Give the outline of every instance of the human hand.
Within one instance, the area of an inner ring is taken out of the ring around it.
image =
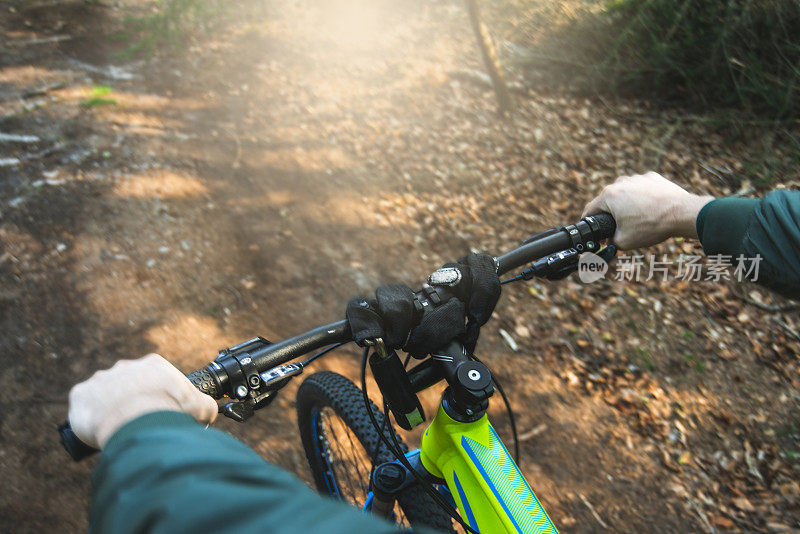
[[[217,416],[218,406],[212,398],[199,392],[183,374],[162,357],[155,353],[136,360],[120,360],[110,369],[97,372],[87,380],[76,385],[70,390],[68,419],[76,436],[87,445],[101,449],[112,435],[126,423],[148,413],[159,411],[178,411],[187,413],[203,424],[211,424]]]
[[[649,172],[643,175],[621,176],[613,183],[605,187],[598,196],[589,202],[584,209],[582,217],[606,211],[611,213],[616,221],[617,229],[612,241],[623,250],[646,247],[657,244],[671,237],[697,238],[696,221],[700,209],[714,197],[693,194],[655,172]]]

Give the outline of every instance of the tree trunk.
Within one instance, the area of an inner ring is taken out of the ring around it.
[[[468,10],[470,19],[477,42],[479,48],[487,71],[491,80],[497,98],[500,114],[505,115],[511,112],[513,105],[508,89],[502,75],[502,69],[493,44],[490,34],[486,25],[481,22],[478,9],[477,0],[465,0]]]

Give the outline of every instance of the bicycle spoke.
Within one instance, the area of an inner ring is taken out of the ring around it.
[[[349,428],[336,416],[330,417],[325,413],[326,420],[325,428],[330,434],[327,440],[330,449],[331,463],[340,492],[351,503],[359,506],[363,505],[363,501],[366,497],[368,490],[365,484],[367,480],[362,468],[363,460],[359,461],[356,454],[363,449],[353,442]],[[339,439],[338,435],[341,431],[336,429],[337,426],[342,426],[347,439],[348,445],[344,444],[345,440]],[[354,471],[358,473],[357,482],[353,481],[352,475]]]
[[[366,499],[369,489],[368,483],[372,468],[372,460],[367,451],[353,434],[347,425],[332,410],[325,408],[320,414],[320,429],[324,447],[323,453],[327,459],[342,499],[356,506],[361,507]],[[397,525],[411,526],[400,506],[396,503],[394,509]],[[385,433],[391,431],[389,425],[384,428]]]

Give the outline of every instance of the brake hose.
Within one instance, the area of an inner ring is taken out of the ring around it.
[[[367,390],[366,373],[367,361],[369,353],[369,347],[365,347],[362,358],[361,373],[361,382],[362,392],[367,413],[373,426],[378,432],[380,438],[400,463],[412,474],[423,489],[451,518],[457,522],[468,532],[474,534],[481,534],[464,522],[455,508],[445,501],[443,496],[439,492],[433,488],[433,485],[422,477],[413,467],[401,451],[393,426],[390,424],[389,433],[395,445],[389,443],[389,441],[381,431],[381,426],[377,421],[369,399]],[[388,418],[390,414],[384,414],[384,417]]]

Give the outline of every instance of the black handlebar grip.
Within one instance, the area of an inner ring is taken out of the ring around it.
[[[216,399],[222,398],[223,394],[220,389],[218,381],[214,373],[205,367],[189,374],[187,377],[199,391]]]
[[[62,445],[72,459],[76,462],[80,461],[87,457],[99,452],[99,450],[86,444],[76,436],[71,427],[69,421],[64,421],[58,428]]]
[[[607,212],[602,212],[592,216],[599,226],[599,230],[597,232],[596,239],[600,240],[603,239],[612,239],[616,231],[616,222],[613,216]]]

